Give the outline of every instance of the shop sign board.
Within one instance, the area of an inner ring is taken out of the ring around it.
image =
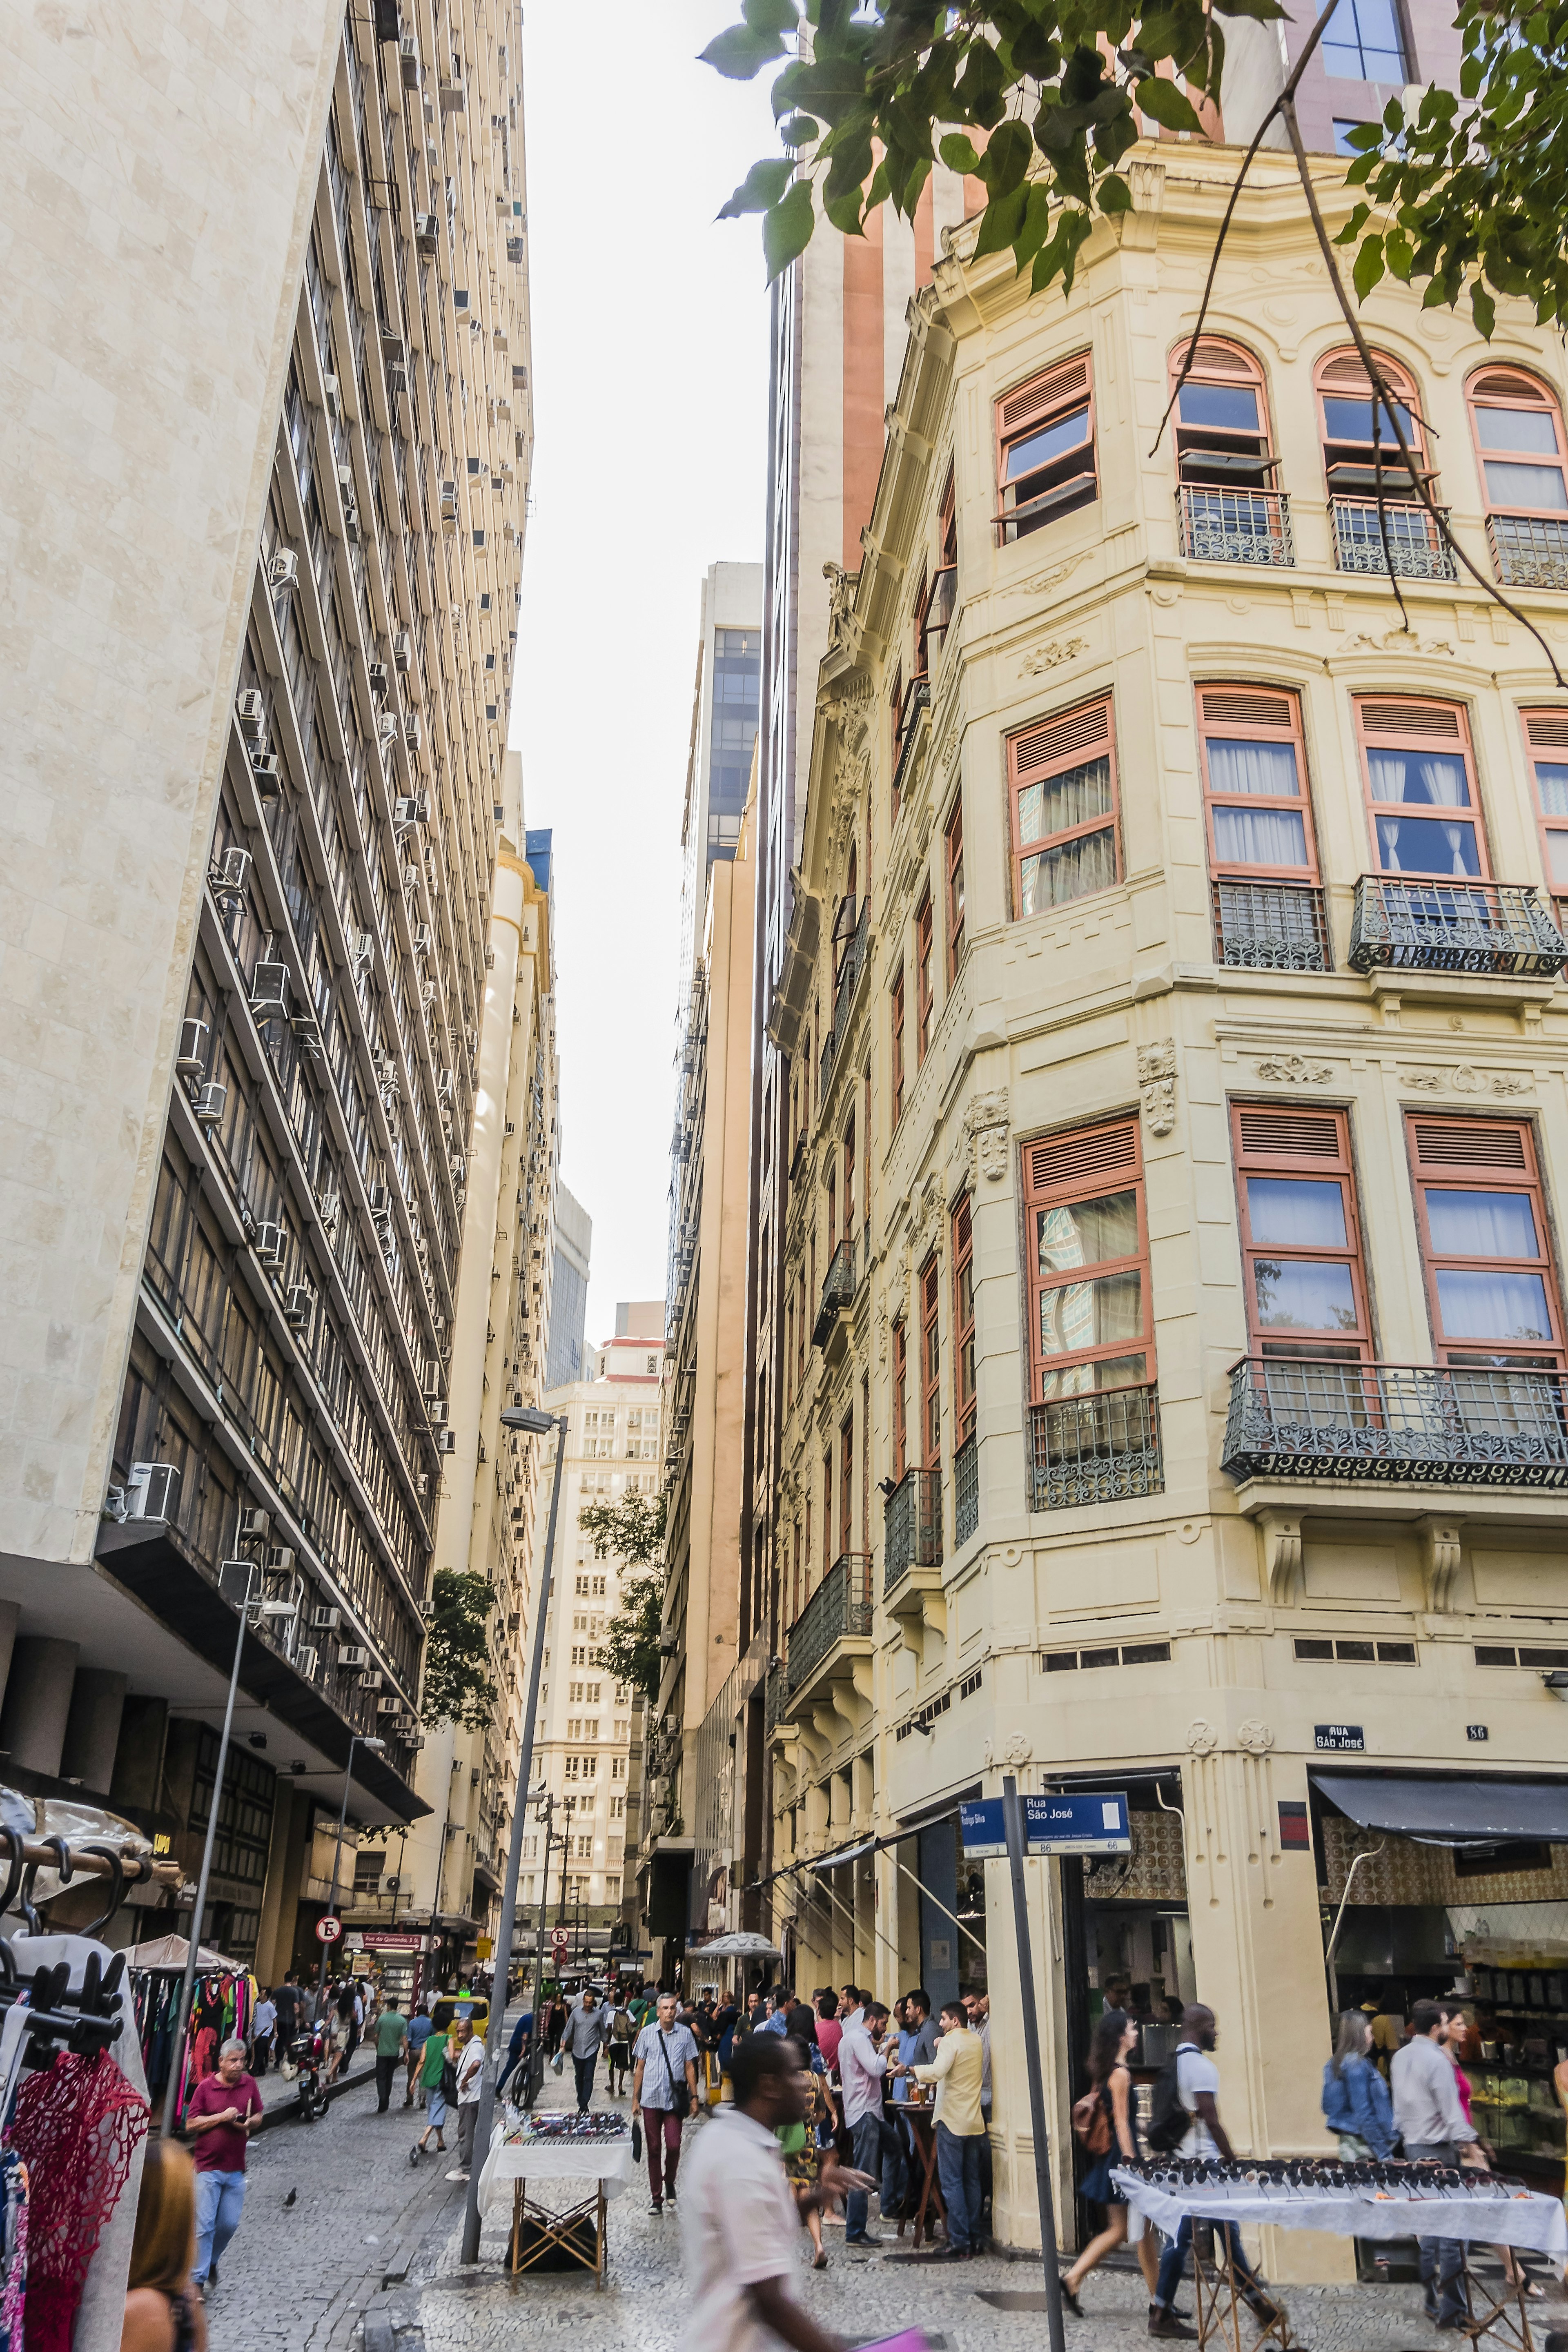
[[[1025,1796],[1023,1800],[1026,1852],[1034,1855],[1131,1853],[1131,1843],[1126,1795],[1121,1792],[1072,1792]],[[997,1797],[962,1804],[960,1813],[964,1856],[968,1860],[999,1858],[1006,1853],[1003,1798]]]
[[[1365,1744],[1363,1726],[1345,1724],[1319,1724],[1314,1727],[1315,1748],[1320,1751],[1352,1752],[1364,1751]]]
[[[430,1938],[416,1931],[368,1930],[362,1931],[363,1948],[369,1950],[423,1952],[430,1948]]]

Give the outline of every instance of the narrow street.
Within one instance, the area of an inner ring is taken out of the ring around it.
[[[274,2346],[321,2352],[349,2352],[363,2339],[364,2352],[500,2352],[541,2333],[571,2339],[573,2352],[673,2352],[688,2333],[677,2214],[651,2215],[641,2174],[611,2207],[608,2282],[599,2295],[586,2273],[507,2277],[502,2227],[487,2226],[479,2267],[460,2263],[462,2190],[433,2159],[409,2166],[417,2113],[395,2104],[380,2117],[368,2077],[309,2129],[291,2121],[268,2127],[253,2148],[245,2221],[227,2255],[211,2313],[212,2352],[253,2352]],[[814,2274],[803,2231],[795,2292],[823,2326],[851,2344],[918,2326],[941,2352],[1032,2352],[1046,2340],[1038,2264],[991,2255],[960,2269],[908,2259],[889,2224],[877,2249],[847,2250],[840,2225],[827,2228],[828,2271]],[[1438,2338],[1423,2319],[1418,2286],[1290,2286],[1282,2292],[1296,2336],[1316,2352],[1436,2352]],[[1067,2316],[1068,2352],[1126,2352],[1147,2340],[1142,2282],[1129,2259],[1097,2272],[1084,2287],[1085,2321]],[[1552,2284],[1537,2322],[1544,2333],[1565,2309],[1562,2291]],[[569,2105],[570,2082],[547,2075],[542,2107]],[[695,2131],[725,2127],[710,2117]],[[595,2105],[610,2105],[600,2084]]]

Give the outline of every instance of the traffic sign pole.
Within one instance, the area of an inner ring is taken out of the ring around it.
[[[1050,2352],[1066,2352],[1047,2139],[1031,1937],[1026,1906],[1023,1814],[1015,1775],[1004,1776],[1002,1806],[1012,1890],[1018,1977],[1041,2237]]]

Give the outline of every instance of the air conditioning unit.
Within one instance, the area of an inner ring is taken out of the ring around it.
[[[126,1519],[172,1521],[175,1518],[181,1473],[178,1467],[169,1463],[134,1463],[124,1488]]]
[[[255,1245],[259,1263],[269,1267],[278,1267],[284,1262],[287,1237],[283,1223],[276,1221],[264,1221],[258,1225]]]
[[[426,826],[429,821],[429,802],[427,793],[399,796],[395,804],[395,823],[398,827]],[[417,722],[411,720],[410,725],[416,728]],[[416,735],[414,749],[418,744]]]
[[[318,1648],[311,1644],[302,1644],[294,1652],[293,1663],[298,1672],[307,1679],[313,1679],[318,1672],[320,1654]]]
[[[394,664],[401,675],[408,671],[411,662],[411,636],[407,630],[399,630],[394,634],[393,644]]]
[[[323,377],[323,393],[327,413],[333,421],[340,421],[342,413],[341,391],[338,376],[334,373],[325,373]]]
[[[419,253],[426,257],[433,257],[437,251],[439,228],[438,216],[429,213],[416,213],[415,216],[415,229],[416,247]]]
[[[241,690],[236,699],[236,715],[242,732],[253,743],[265,733],[266,716],[264,699],[258,689]]]
[[[368,1202],[372,1219],[378,1222],[389,1217],[391,1209],[390,1190],[386,1185],[377,1183],[368,1187]]]
[[[241,847],[231,847],[224,852],[212,871],[210,878],[216,890],[227,894],[243,892],[247,884],[252,860],[251,853]]]
[[[339,1649],[337,1662],[340,1668],[344,1671],[362,1671],[367,1668],[369,1661],[369,1652],[364,1646],[346,1645]]]
[[[258,1507],[246,1507],[239,1511],[237,1524],[237,1539],[243,1541],[263,1541],[270,1532],[270,1515],[266,1509]]]
[[[449,1427],[444,1429],[439,1433],[438,1448],[441,1454],[447,1455],[455,1454],[457,1448],[456,1432]]]
[[[517,1633],[521,1629],[521,1612],[512,1612],[507,1616],[507,1631],[511,1633]]]
[[[179,1050],[174,1066],[177,1074],[185,1078],[199,1076],[204,1073],[208,1025],[204,1020],[190,1018],[182,1023]]]
[[[457,496],[457,485],[455,479],[443,480],[440,488],[440,514],[443,524],[449,528],[455,528],[458,517]]]
[[[264,799],[274,797],[280,789],[281,771],[279,757],[275,751],[252,755],[251,771],[253,782],[259,796]]]
[[[270,1547],[266,1553],[265,1564],[267,1571],[270,1574],[281,1576],[291,1574],[295,1566],[295,1553],[291,1547],[285,1546]]]
[[[358,930],[350,933],[350,950],[357,971],[363,972],[368,969],[373,961],[374,942],[373,933],[367,930]]]
[[[367,1668],[361,1673],[360,1686],[363,1689],[373,1692],[378,1692],[382,1689],[385,1677],[380,1669]]]
[[[439,1075],[437,1089],[438,1097],[443,1102],[452,1102],[455,1091],[455,1070],[449,1068],[443,1068]]]
[[[466,97],[464,84],[460,81],[441,82],[439,93],[440,110],[443,115],[460,113],[466,110]]]
[[[194,1115],[198,1124],[207,1127],[215,1128],[221,1124],[225,1113],[226,1099],[226,1089],[223,1085],[208,1084],[201,1088],[194,1102]]]
[[[317,1606],[311,1610],[310,1622],[311,1630],[321,1632],[337,1632],[341,1626],[342,1612],[339,1608],[331,1606]]]
[[[385,1695],[378,1699],[376,1711],[379,1716],[402,1714],[403,1703],[396,1696]]]
[[[372,694],[384,699],[388,687],[388,673],[386,665],[382,662],[370,662],[368,666],[368,679]]]
[[[426,1743],[423,1736],[416,1736],[410,1738],[404,1743],[406,1748],[412,1752],[421,1751]]]
[[[401,35],[398,45],[400,68],[404,87],[410,89],[417,89],[420,83],[420,62],[417,37],[413,32]]]
[[[280,550],[273,555],[269,564],[268,576],[269,588],[274,593],[292,589],[297,582],[299,568],[298,553],[290,550]]]
[[[433,934],[430,925],[420,923],[414,928],[413,938],[414,952],[424,957],[431,952],[433,944]]]
[[[286,1015],[289,972],[287,965],[279,961],[264,960],[258,962],[253,971],[250,1006],[256,1019],[261,1023]]]
[[[302,1330],[309,1328],[313,1313],[315,1295],[310,1285],[299,1284],[288,1287],[284,1310],[284,1320],[292,1329]]]

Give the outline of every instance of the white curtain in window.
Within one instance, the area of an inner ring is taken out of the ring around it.
[[[1102,758],[1041,782],[1029,784],[1020,792],[1018,805],[1019,838],[1021,845],[1039,841],[1111,813],[1110,761]]]
[[[1552,1332],[1544,1285],[1540,1276],[1484,1269],[1447,1269],[1438,1272],[1436,1279],[1443,1329],[1447,1338],[1491,1339],[1512,1341],[1551,1341]]]
[[[1426,1201],[1428,1226],[1434,1250],[1440,1255],[1527,1260],[1540,1255],[1531,1200],[1525,1193],[1426,1189]]]
[[[1030,915],[1114,886],[1116,879],[1114,832],[1110,830],[1082,836],[1058,848],[1024,859],[1022,866],[1022,914]]]
[[[1373,801],[1468,808],[1471,802],[1464,761],[1454,755],[1413,753],[1372,748],[1367,756]]]
[[[1444,824],[1428,818],[1398,819],[1380,816],[1377,821],[1382,871],[1391,874],[1448,875],[1460,879],[1477,877],[1480,873],[1473,825],[1467,824]]]
[[[1300,793],[1294,746],[1288,743],[1231,741],[1209,739],[1206,745],[1211,792],[1217,795],[1234,793],[1292,799]]]
[[[1263,1247],[1334,1248],[1346,1246],[1347,1238],[1342,1194],[1339,1182],[1302,1179],[1247,1177],[1247,1181],[1248,1223],[1253,1243]]]
[[[1294,810],[1251,809],[1220,805],[1214,811],[1215,854],[1222,864],[1263,866],[1304,870],[1308,864],[1303,820]]]

